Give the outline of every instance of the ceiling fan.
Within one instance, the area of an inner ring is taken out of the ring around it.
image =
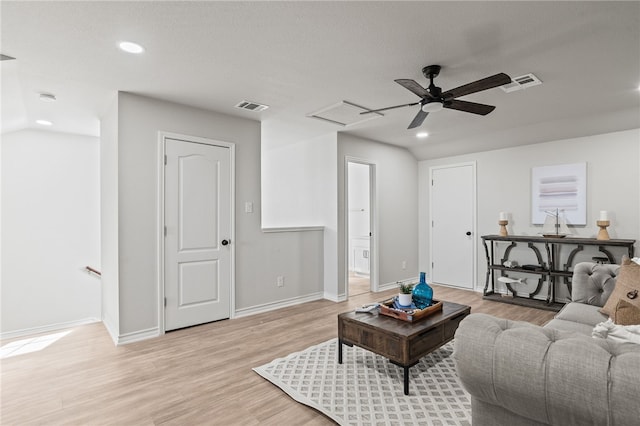
[[[366,114],[384,111],[408,106],[421,105],[421,109],[409,125],[408,129],[419,127],[423,122],[429,113],[445,108],[482,115],[487,115],[496,108],[494,106],[455,99],[456,98],[511,83],[511,79],[506,73],[500,73],[444,92],[434,84],[434,78],[439,75],[442,66],[436,65],[429,65],[422,69],[423,75],[430,80],[430,86],[426,89],[412,79],[396,79],[395,81],[421,98],[418,102],[399,105],[373,110],[368,110],[360,114]]]

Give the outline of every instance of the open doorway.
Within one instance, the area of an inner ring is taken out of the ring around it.
[[[354,296],[372,291],[371,279],[373,267],[372,244],[372,198],[371,194],[373,173],[371,164],[354,161],[347,161],[347,200],[348,222],[347,230],[348,276],[348,296]]]

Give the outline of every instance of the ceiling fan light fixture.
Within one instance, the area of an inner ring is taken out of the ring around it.
[[[430,135],[429,134],[428,132],[420,132],[416,134],[416,137],[422,139],[426,138]]]
[[[421,106],[422,111],[428,113],[435,112],[439,111],[443,109],[443,103],[438,101],[433,101],[435,102],[430,102],[425,104]]]

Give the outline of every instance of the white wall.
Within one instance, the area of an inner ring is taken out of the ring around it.
[[[429,167],[471,161],[477,161],[478,259],[478,287],[484,287],[486,268],[485,252],[479,236],[498,233],[499,229],[497,222],[499,211],[509,212],[511,216],[508,228],[509,233],[515,235],[539,235],[542,226],[531,226],[531,167],[587,162],[587,226],[572,226],[572,236],[594,238],[597,234],[598,228],[595,223],[600,210],[609,210],[612,223],[608,230],[611,238],[633,239],[640,240],[640,129],[631,130],[558,141],[420,162],[420,212],[428,212],[429,188],[428,181]],[[427,269],[430,263],[428,214],[420,214],[420,269]]]
[[[337,133],[332,133],[293,144],[281,145],[269,139],[274,135],[263,135],[262,176],[262,227],[323,226],[323,257],[324,261],[323,270],[324,283],[323,290],[325,298],[336,301],[345,296],[338,295],[338,267],[336,253],[338,248],[337,229],[337,194],[338,176],[336,160],[337,152]]]
[[[292,144],[282,145],[272,148],[268,138],[262,142],[262,226],[266,228],[274,227],[326,225],[335,214],[335,188],[337,184],[337,170],[335,164],[337,146],[335,133]]]
[[[101,224],[100,222],[101,242],[102,286],[102,320],[106,328],[110,331],[111,335],[117,335],[119,328],[119,293],[118,208],[118,103],[115,97],[101,118],[100,169]]]
[[[31,130],[24,130],[2,135],[2,248],[1,329],[3,337],[37,332],[101,320],[100,294],[101,290],[100,279],[85,273],[84,266],[90,266],[100,269],[100,210],[99,139],[92,137]]]
[[[132,341],[159,334],[158,313],[158,222],[157,218],[158,196],[158,132],[162,131],[209,138],[236,144],[236,237],[234,242],[236,253],[235,289],[236,311],[247,312],[275,307],[294,301],[322,297],[322,233],[317,231],[277,233],[262,233],[260,216],[260,122],[231,116],[127,93],[119,93],[117,109],[117,164],[106,164],[117,168],[118,206],[117,212],[118,242],[118,276],[119,322],[114,339],[120,342]],[[254,213],[243,213],[246,201],[254,202]],[[285,287],[276,287],[276,276],[285,276]],[[102,218],[114,224],[115,218]]]

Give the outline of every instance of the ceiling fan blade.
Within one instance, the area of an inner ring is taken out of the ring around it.
[[[471,83],[446,91],[441,95],[446,98],[452,97],[454,98],[489,89],[510,83],[511,79],[506,73],[500,73]]]
[[[416,103],[412,103],[399,105],[383,108],[374,110],[370,110],[366,111],[360,113],[360,115],[379,112],[388,110],[398,108],[409,106],[413,106],[418,104],[421,102],[414,102]]]
[[[429,113],[424,111],[423,112],[421,108],[418,113],[414,118],[410,124],[407,129],[412,129],[420,126],[423,122]]]
[[[443,105],[444,108],[454,109],[460,111],[472,113],[480,115],[487,115],[495,109],[495,106],[459,100],[446,101]]]
[[[432,98],[431,94],[428,91],[415,81],[411,79],[396,79],[395,82],[401,85],[415,94],[421,98],[427,97]]]

